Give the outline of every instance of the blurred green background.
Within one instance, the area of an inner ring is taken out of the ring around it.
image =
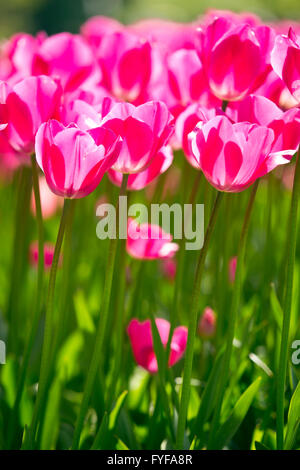
[[[41,30],[45,30],[49,34],[65,31],[77,32],[82,23],[91,16],[100,14],[114,17],[125,23],[132,22],[142,18],[151,17],[156,17],[181,21],[188,21],[194,19],[209,8],[231,9],[235,11],[248,10],[257,14],[267,21],[288,18],[295,20],[300,19],[300,9],[299,0],[248,0],[244,1],[238,0],[179,0],[0,0],[0,37],[6,37],[18,31],[34,33]]]

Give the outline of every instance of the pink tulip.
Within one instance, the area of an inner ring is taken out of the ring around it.
[[[150,78],[151,70],[151,49],[149,43],[141,40],[140,38],[124,30],[105,35],[102,39],[97,54],[99,64],[103,74],[102,85],[117,98],[126,100],[132,102],[143,101],[142,96],[145,92]]]
[[[221,109],[216,108],[208,109],[203,107],[196,103],[194,103],[187,107],[178,117],[175,124],[175,138],[177,146],[182,149],[189,163],[196,168],[200,168],[194,158],[191,146],[191,142],[189,136],[190,134],[200,122],[205,122],[217,115],[224,115]]]
[[[129,26],[130,30],[143,39],[149,41],[153,45],[159,47],[162,52],[171,53],[179,49],[194,49],[194,38],[196,25],[193,23],[182,23],[157,19],[145,19]]]
[[[296,106],[298,103],[284,83],[273,70],[268,74],[266,79],[259,88],[255,90],[254,94],[258,96],[263,96],[269,99],[275,103],[279,107],[284,110],[286,110]]]
[[[9,88],[8,84],[4,82],[0,82],[0,164],[1,172],[4,176],[7,172],[9,173],[20,165],[21,162],[15,150],[11,145],[9,141],[9,131],[8,127],[9,115],[8,108],[6,102],[7,96],[9,92]]]
[[[229,280],[232,285],[234,283],[236,270],[237,264],[237,257],[235,256],[229,260],[228,271]]]
[[[41,176],[39,179],[39,184],[40,196],[42,213],[43,219],[47,219],[51,217],[56,213],[59,208],[63,206],[63,199],[52,192],[49,188],[45,177]],[[34,216],[36,214],[36,209],[34,193],[32,190],[31,205],[31,210]]]
[[[109,97],[105,97],[97,104],[90,104],[85,101],[78,99],[70,100],[64,103],[60,110],[60,120],[63,124],[67,126],[71,123],[75,123],[81,130],[87,130],[98,127],[101,125],[103,119],[108,113],[112,108],[115,102]]]
[[[239,192],[247,188],[258,178],[265,175],[277,166],[281,164],[288,163],[291,157],[287,158],[276,152],[270,153],[275,140],[275,135],[272,129],[247,122],[232,123],[226,116],[217,116],[205,123],[201,123],[200,128],[196,128],[191,137],[193,154],[199,167],[203,172],[208,181],[218,190],[229,192]]]
[[[94,57],[91,49],[84,39],[78,35],[73,35],[69,33],[59,33],[44,40],[39,49],[33,64],[33,73],[36,75],[42,74],[49,75],[54,78],[59,78],[64,90],[69,92],[73,91],[85,81],[92,72],[94,65]]]
[[[119,157],[112,168],[117,171],[124,173],[137,173],[146,169],[163,146],[167,144],[169,138],[173,130],[172,118],[165,104],[161,102],[147,102],[137,107],[128,103],[116,103],[102,121],[102,125],[110,129],[117,135],[121,136],[122,146]]]
[[[275,45],[271,55],[271,62],[275,72],[283,81],[293,96],[294,96],[298,103],[300,102],[300,42],[299,35],[298,37],[290,27],[288,35],[276,36]]]
[[[142,367],[151,373],[158,373],[158,365],[154,350],[151,325],[150,319],[140,323],[137,319],[132,319],[127,329],[131,344],[135,361]],[[186,349],[188,330],[183,326],[178,326],[174,331],[171,342],[170,355],[168,364],[170,368],[181,359]],[[170,323],[164,319],[158,317],[155,321],[163,346],[166,347],[170,329]]]
[[[165,258],[161,260],[161,270],[163,274],[169,281],[173,282],[176,276],[177,265],[176,260],[176,259],[169,258]]]
[[[89,19],[82,25],[81,30],[82,35],[93,47],[98,48],[100,45],[103,38],[106,34],[110,34],[114,32],[121,31],[126,28],[116,20],[112,18],[101,16],[96,16]]]
[[[216,329],[216,315],[212,308],[208,307],[206,307],[203,312],[198,324],[198,333],[201,337],[205,338],[209,338],[213,336],[214,336]]]
[[[257,26],[261,24],[260,18],[256,15],[252,13],[248,12],[244,12],[238,13],[228,10],[212,9],[208,9],[205,14],[203,20],[204,24],[209,24],[216,20],[215,19],[220,17],[225,18],[231,21],[236,24],[247,24],[251,26]]]
[[[69,198],[80,198],[88,195],[97,187],[105,173],[117,159],[119,151],[119,139],[113,132],[101,127],[85,131],[80,130],[75,124],[67,127],[55,120],[51,120],[41,125],[36,136],[36,156],[38,164],[43,171],[45,175],[48,186],[57,195]]]
[[[54,80],[46,76],[38,76],[36,77],[29,77],[22,80],[15,85],[12,89],[8,89],[5,104],[7,109],[8,119],[8,130],[9,142],[17,151],[29,154],[33,153],[36,133],[41,124],[57,115],[61,98],[61,88]]]
[[[173,236],[165,232],[162,228],[157,225],[143,223],[139,225],[134,219],[128,218],[127,235],[127,239],[126,248],[128,253],[134,258],[146,260],[150,260],[173,257],[180,247],[177,243],[172,242]]]
[[[102,103],[105,98],[108,98],[114,101],[112,97],[107,90],[103,87],[97,84],[86,81],[82,85],[72,92],[67,94],[65,97],[64,105],[72,101],[79,100],[86,102],[86,103],[96,107]]]
[[[177,106],[181,106],[181,110],[185,108],[188,105],[194,102],[210,107],[215,106],[221,106],[221,101],[214,96],[211,92],[200,60],[195,50],[180,49],[171,54],[167,57],[168,85],[176,101]],[[175,116],[178,112],[174,112],[172,108],[171,111]]]
[[[34,37],[28,34],[19,33],[14,35],[9,39],[0,45],[0,79],[3,80],[8,81],[10,85],[13,85],[24,78],[30,76],[32,73],[32,68],[38,49],[45,38],[45,33],[38,33],[37,37]]]
[[[271,26],[273,27],[277,34],[283,34],[287,35],[291,27],[298,36],[300,33],[300,24],[299,22],[288,19],[289,20],[283,20],[270,23]]]
[[[199,47],[198,52],[208,79],[209,86],[214,94],[220,99],[229,101],[241,99],[247,94],[259,86],[263,81],[268,73],[271,69],[270,62],[270,55],[274,40],[275,32],[267,26],[251,27],[248,23],[238,24],[228,19],[222,18],[217,18],[213,23],[209,24],[205,30],[199,30]]]
[[[300,143],[300,111],[297,107],[284,112],[280,109],[271,101],[264,97],[251,95],[239,102],[230,104],[226,111],[237,122],[245,121],[267,127],[274,132],[274,138],[271,149],[271,154],[285,157],[286,159],[290,160],[297,150]]]
[[[148,168],[144,170],[139,173],[129,175],[127,185],[127,189],[131,191],[135,191],[143,189],[147,186],[153,181],[160,175],[166,171],[171,166],[173,159],[173,154],[172,150],[170,146],[166,146],[161,148],[161,149],[153,159]],[[114,170],[110,169],[108,172],[108,176],[113,183],[120,187],[123,179],[123,174]]]
[[[55,247],[54,244],[50,243],[45,243],[44,246],[44,268],[47,272],[48,271],[52,268],[51,267],[53,260]],[[30,248],[29,255],[30,263],[33,267],[37,268],[38,266],[38,260],[39,256],[38,243],[37,241],[31,243]],[[62,256],[60,256],[58,265],[61,266],[62,264]]]

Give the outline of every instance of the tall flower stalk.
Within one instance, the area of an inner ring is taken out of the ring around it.
[[[285,391],[286,378],[288,361],[288,350],[290,324],[292,304],[293,283],[297,234],[298,204],[300,193],[300,173],[299,152],[298,152],[294,178],[288,229],[287,231],[288,237],[286,263],[285,271],[286,269],[285,287],[283,307],[283,319],[281,335],[280,355],[277,382],[277,449],[283,449],[284,437],[284,413]]]
[[[190,386],[192,371],[194,352],[194,343],[197,326],[199,300],[201,289],[201,283],[204,265],[210,241],[217,218],[223,193],[218,191],[205,235],[204,244],[199,256],[194,282],[193,295],[191,305],[191,310],[189,318],[188,331],[188,336],[185,360],[183,374],[183,382],[182,386],[176,440],[176,448],[181,450],[184,446],[184,438],[188,407],[190,395]]]
[[[31,155],[31,161],[33,188],[35,200],[36,212],[36,217],[38,233],[38,262],[37,285],[35,295],[35,299],[33,315],[23,357],[23,359],[19,373],[16,396],[13,407],[9,425],[8,436],[8,446],[10,447],[12,443],[14,435],[14,431],[20,403],[26,378],[27,371],[30,355],[37,329],[41,308],[43,292],[44,276],[44,229],[41,205],[38,172],[35,156]]]
[[[108,317],[114,269],[119,236],[115,238],[111,238],[110,243],[108,257],[105,276],[105,281],[101,312],[101,316],[99,320],[96,335],[94,348],[89,368],[85,385],[80,409],[76,423],[73,439],[72,449],[77,449],[79,445],[81,432],[95,381],[99,365],[105,334]],[[128,175],[124,175],[122,181],[119,197],[120,197],[126,194]],[[117,228],[118,226],[118,216],[117,218]]]
[[[209,450],[213,448],[214,440],[218,427],[225,389],[230,368],[230,364],[237,316],[240,305],[243,275],[243,269],[247,238],[251,217],[259,180],[256,180],[251,191],[245,215],[241,234],[239,242],[237,258],[237,266],[236,270],[233,294],[230,312],[229,321],[227,332],[226,348],[225,350],[222,371],[219,383],[214,414],[211,427],[208,445]]]
[[[44,338],[42,354],[40,370],[39,385],[37,397],[35,406],[31,425],[28,433],[28,437],[25,441],[25,449],[28,441],[30,446],[34,445],[35,437],[40,417],[42,411],[46,396],[50,371],[52,366],[50,358],[51,358],[52,335],[53,331],[53,318],[54,296],[58,263],[60,254],[70,207],[75,202],[69,199],[65,199],[57,237],[55,247],[53,259],[50,273],[48,291],[46,308],[44,334]]]

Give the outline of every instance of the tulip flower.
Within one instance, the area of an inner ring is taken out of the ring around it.
[[[134,258],[146,260],[152,260],[173,257],[179,248],[179,245],[171,241],[173,238],[171,234],[166,233],[162,228],[157,225],[144,223],[139,225],[134,219],[129,218],[127,228],[127,237],[126,248],[128,253]]]
[[[206,74],[209,85],[212,91],[219,99],[228,101],[241,99],[247,94],[259,86],[264,80],[267,74],[271,70],[270,61],[270,56],[274,41],[275,33],[272,29],[266,26],[262,26],[252,27],[246,23],[236,24],[233,20],[222,18],[218,18],[204,29],[199,29],[199,43],[198,52]]]
[[[171,166],[173,159],[173,154],[172,150],[170,146],[166,146],[161,148],[161,149],[153,159],[149,166],[144,170],[138,173],[129,175],[127,183],[127,190],[134,191],[143,189],[147,186],[153,181],[160,175],[166,171]],[[123,179],[123,174],[114,170],[110,169],[108,172],[108,176],[113,183],[120,187]]]
[[[231,284],[233,284],[235,280],[235,276],[237,264],[237,257],[235,256],[229,260],[228,271],[229,280]]]
[[[224,115],[221,109],[214,108],[210,109],[205,108],[196,103],[189,106],[180,114],[176,120],[175,127],[175,139],[176,143],[183,151],[188,161],[193,167],[198,168],[198,165],[194,158],[193,153],[191,147],[191,142],[189,137],[190,133],[194,130],[197,124],[202,121],[205,122],[217,115]]]
[[[247,11],[238,13],[228,10],[212,9],[207,10],[204,16],[203,21],[204,24],[209,24],[216,20],[215,19],[219,17],[226,18],[236,24],[248,24],[251,26],[257,26],[261,24],[260,18],[256,15]]]
[[[272,70],[268,75],[266,79],[259,88],[255,90],[254,94],[258,96],[263,96],[274,102],[280,109],[286,110],[296,106],[297,105],[297,101],[291,93],[283,81],[279,78],[277,74]]]
[[[24,79],[19,82],[12,88],[8,88],[5,103],[7,111],[9,141],[15,150],[25,153],[29,155],[34,152],[35,136],[37,131],[42,123],[57,116],[61,98],[61,88],[54,80],[46,76],[38,76],[36,77],[29,77]]]
[[[0,45],[0,79],[3,80],[8,81],[11,86],[21,80],[31,75],[36,54],[45,37],[45,33],[40,33],[35,37],[29,34],[17,33],[11,37],[11,38]]]
[[[111,131],[102,127],[96,128],[86,131],[80,130],[75,124],[67,127],[55,120],[51,120],[46,123],[42,124],[37,133],[36,138],[36,155],[37,163],[43,171],[49,188],[57,195],[69,198],[81,198],[91,193],[97,186],[100,182],[104,174],[116,160],[118,156],[120,146],[118,137]]]
[[[108,113],[114,105],[114,101],[109,97],[104,97],[97,105],[93,105],[86,102],[80,99],[76,99],[68,101],[61,107],[60,112],[60,120],[63,124],[67,126],[71,123],[75,123],[81,130],[87,130],[101,126],[102,120]]]
[[[39,48],[33,64],[33,74],[37,75],[44,74],[59,79],[64,90],[68,92],[76,90],[90,75],[94,66],[94,57],[91,49],[84,39],[78,35],[73,35],[69,33],[60,33],[45,39]]]
[[[126,28],[115,19],[99,15],[89,19],[82,25],[80,30],[82,35],[93,47],[98,48],[100,45],[103,38],[106,34],[110,34],[117,31],[121,31]]]
[[[165,258],[161,260],[161,270],[163,274],[169,281],[173,282],[176,276],[177,266],[176,259],[169,258]]]
[[[200,127],[191,134],[193,154],[199,167],[203,172],[208,181],[218,190],[229,192],[239,192],[247,188],[258,178],[265,175],[277,166],[281,164],[288,163],[291,157],[285,158],[280,152],[276,152],[276,138],[273,130],[265,126],[261,126],[247,122],[232,123],[228,117],[222,116],[218,116],[204,123],[200,123]],[[272,146],[275,151],[272,154]]]
[[[133,352],[134,357],[138,365],[139,365],[153,374],[158,372],[158,365],[154,350],[150,319],[140,323],[137,319],[132,319],[127,329]],[[181,359],[185,351],[188,333],[187,328],[183,326],[178,326],[174,331],[171,342],[169,362],[168,363],[169,367],[171,367]],[[170,323],[166,320],[158,317],[155,321],[163,346],[166,347],[170,329]]]
[[[103,75],[102,84],[117,98],[136,103],[145,92],[151,73],[151,51],[150,44],[142,40],[136,36],[124,30],[110,33],[104,36],[97,51],[98,61]]]
[[[198,325],[198,333],[201,337],[205,338],[209,338],[213,336],[214,336],[216,329],[216,315],[212,308],[208,307],[206,307],[203,312],[200,318]]]
[[[45,243],[44,246],[44,268],[47,272],[48,271],[52,268],[51,267],[53,260],[55,246],[51,243]],[[31,243],[29,251],[29,255],[30,263],[34,268],[38,268],[38,258],[39,256],[38,243],[39,242],[35,241]],[[60,256],[58,266],[61,266],[62,262],[62,256]]]
[[[239,102],[230,104],[226,111],[234,121],[240,122],[245,121],[272,129],[274,133],[274,138],[271,149],[271,153],[283,156],[290,160],[299,147],[300,141],[300,111],[297,107],[284,112],[276,106],[273,102],[262,96],[255,96],[251,95]]]
[[[129,29],[141,38],[148,41],[159,48],[162,52],[169,53],[175,52],[176,50],[183,49],[194,49],[195,23],[182,23],[158,19],[146,19],[130,25]]]
[[[209,88],[206,76],[203,69],[202,64],[195,50],[180,49],[167,57],[166,64],[168,75],[168,85],[179,109],[184,110],[186,106],[194,102],[196,102],[204,106],[210,107],[217,106],[221,106],[221,101],[212,94]],[[171,112],[177,116],[178,112],[171,107]]]
[[[112,169],[123,173],[137,173],[146,169],[163,146],[167,144],[169,138],[173,130],[172,117],[164,103],[157,101],[151,101],[136,107],[128,103],[116,103],[102,121],[102,125],[111,130],[117,135],[121,136],[122,146],[119,156]]]
[[[297,101],[299,104],[300,100],[300,39],[294,32],[292,28],[290,28],[288,35],[277,36],[275,40],[275,45],[271,55],[271,63],[275,72],[281,78]]]

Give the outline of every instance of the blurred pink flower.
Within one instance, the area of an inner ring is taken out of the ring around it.
[[[51,78],[43,75],[39,76],[25,78],[11,88],[7,88],[5,103],[8,122],[8,127],[7,129],[9,141],[13,148],[18,151],[29,155],[34,152],[35,136],[38,129],[42,123],[57,116],[62,92],[60,86]]]
[[[33,62],[33,74],[37,75],[44,74],[59,79],[64,90],[69,92],[73,91],[85,81],[93,71],[95,59],[91,49],[87,42],[80,36],[64,32],[49,37],[44,40],[40,46]]]
[[[176,259],[170,258],[165,258],[161,260],[161,270],[163,274],[168,280],[173,281],[175,281],[174,280],[176,276],[177,264]]]
[[[45,270],[50,270],[51,268],[52,263],[54,254],[55,247],[53,243],[45,243],[44,246],[44,266]],[[30,248],[29,255],[30,259],[30,263],[33,267],[37,268],[38,266],[39,250],[38,252],[38,243],[39,242],[35,241],[31,243]],[[60,255],[58,266],[60,267],[62,264],[62,255]]]
[[[0,79],[3,80],[8,81],[10,85],[13,85],[24,78],[29,77],[32,73],[33,65],[38,49],[46,36],[46,34],[41,32],[36,37],[23,33],[18,33],[14,35],[6,41],[3,42],[0,46]]]
[[[225,18],[231,21],[236,24],[247,24],[251,26],[260,26],[261,22],[260,18],[256,15],[252,13],[247,11],[238,13],[228,10],[214,9],[208,9],[205,14],[202,20],[204,24],[209,24],[216,20],[218,17]]]
[[[157,225],[143,223],[139,225],[134,219],[130,218],[128,220],[127,240],[126,247],[128,253],[134,258],[148,260],[173,257],[180,247],[177,243],[172,242],[173,236],[165,232],[162,228]]]
[[[216,329],[216,315],[213,309],[209,307],[206,307],[203,312],[199,321],[198,326],[198,333],[201,337],[205,338],[209,338],[213,336],[214,336]]]
[[[275,72],[283,81],[293,96],[294,96],[298,103],[300,102],[300,39],[290,27],[288,35],[278,35],[275,41],[275,45],[271,55],[271,62]]]
[[[142,97],[146,90],[151,74],[151,48],[149,43],[142,40],[138,37],[125,30],[104,35],[97,51],[98,62],[103,76],[101,84],[116,97],[128,101],[136,103],[145,101]]]
[[[130,30],[141,38],[160,48],[162,52],[171,53],[179,49],[194,49],[195,29],[195,23],[182,23],[153,18],[155,19],[150,19],[142,20],[136,23],[129,25]]]
[[[158,373],[158,365],[154,350],[150,319],[140,323],[137,319],[132,319],[127,329],[131,344],[135,361],[142,367],[152,373]],[[170,355],[168,364],[170,368],[181,359],[185,351],[187,340],[188,331],[186,327],[180,326],[175,328],[171,342]],[[164,319],[158,317],[155,321],[163,346],[166,347],[170,329],[170,323]]]
[[[121,31],[126,28],[115,19],[103,16],[94,16],[89,19],[82,25],[80,30],[82,35],[93,47],[98,48],[100,45],[103,38],[106,34],[110,34],[117,31]]]
[[[187,105],[196,102],[201,105],[209,107],[217,106],[221,106],[221,101],[212,94],[209,87],[208,82],[199,57],[195,50],[180,49],[167,56],[166,61],[166,66],[168,74],[168,85],[176,103],[176,107],[172,106],[171,111],[177,117],[179,110],[185,109]]]
[[[228,275],[230,283],[232,284],[234,283],[236,270],[237,264],[237,257],[235,256],[229,260],[228,271]]]
[[[49,189],[48,185],[44,176],[39,176],[39,184],[40,196],[42,213],[43,219],[47,219],[54,215],[58,209],[63,206],[63,198],[56,195]],[[32,190],[31,203],[31,210],[34,215],[36,215],[36,209],[34,193]]]

